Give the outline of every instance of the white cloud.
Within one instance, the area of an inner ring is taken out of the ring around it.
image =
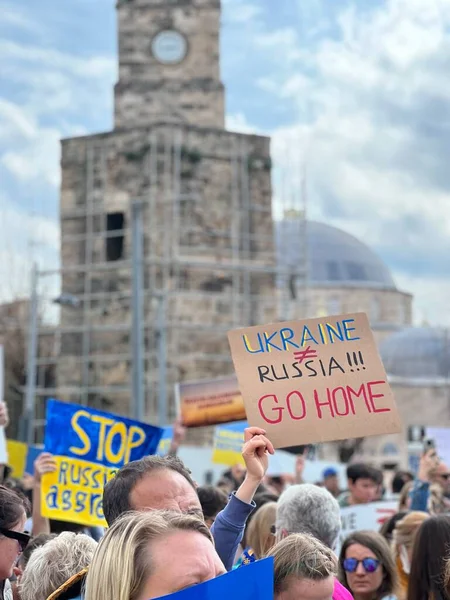
[[[240,0],[225,0],[223,3],[227,11],[228,21],[236,23],[244,23],[251,22],[262,14],[262,8],[257,4]]]
[[[4,26],[10,28],[16,28],[25,31],[35,33],[41,29],[23,13],[25,12],[19,10],[14,6],[3,1],[0,13],[0,26]]]
[[[226,114],[226,128],[230,131],[247,134],[255,134],[259,133],[258,128],[253,125],[249,123],[246,117],[243,112],[239,112],[234,114]]]
[[[313,46],[305,46],[293,36],[284,37],[292,55],[302,53],[304,64],[288,71],[273,69],[258,81],[260,88],[283,100],[289,99],[298,111],[298,124],[274,130],[272,147],[276,164],[286,164],[286,147],[295,145],[307,157],[311,217],[325,220],[354,234],[388,257],[396,279],[417,295],[418,314],[424,312],[428,305],[428,321],[449,321],[447,307],[450,296],[450,272],[445,258],[450,252],[450,174],[447,169],[448,143],[450,124],[450,87],[447,81],[447,65],[450,58],[450,2],[389,0],[373,9],[370,14],[361,14],[353,5],[339,14],[335,24],[340,27],[340,35],[324,38]],[[300,178],[293,164],[290,175],[294,186],[300,186]],[[272,32],[271,39],[281,38],[281,33]],[[433,296],[440,290],[439,301]]]
[[[22,209],[8,196],[0,191],[0,230],[2,234],[2,241],[0,249],[0,276],[2,283],[0,291],[0,302],[9,301],[19,297],[27,296],[29,292],[31,264],[35,261],[42,267],[56,267],[58,263],[59,243],[60,230],[57,221]]]
[[[61,131],[53,127],[40,126],[37,120],[28,110],[10,102],[0,99],[0,162],[17,180],[43,182],[54,187],[58,187],[60,178],[59,157],[59,141],[61,137]]]

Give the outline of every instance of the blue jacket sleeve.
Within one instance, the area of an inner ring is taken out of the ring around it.
[[[211,530],[215,543],[216,550],[223,563],[228,572],[232,570],[238,546],[242,540],[247,519],[255,507],[255,503],[247,504],[236,497],[234,492],[230,497],[228,504],[217,516]]]
[[[428,512],[428,504],[429,490],[430,484],[427,482],[416,480],[410,493],[411,502],[410,511],[419,511]]]

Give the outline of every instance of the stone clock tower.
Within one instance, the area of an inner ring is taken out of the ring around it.
[[[112,131],[62,140],[61,226],[62,290],[79,298],[78,310],[61,307],[60,354],[57,361],[58,398],[130,415],[133,404],[131,384],[144,380],[146,418],[151,422],[172,422],[175,412],[174,384],[188,380],[213,379],[233,373],[226,332],[233,327],[273,321],[275,316],[273,225],[271,203],[270,138],[227,131],[224,126],[224,90],[220,78],[219,34],[220,30],[220,0],[118,0],[119,75],[115,90],[115,125]],[[142,378],[132,376],[134,366],[132,329],[133,305],[133,268],[141,264],[141,328],[144,348]]]
[[[128,128],[138,125],[150,124],[156,121],[192,124],[208,127],[220,128],[224,127],[224,89],[220,79],[219,46],[220,22],[220,0],[121,0],[118,5],[119,79],[115,89],[115,128]]]

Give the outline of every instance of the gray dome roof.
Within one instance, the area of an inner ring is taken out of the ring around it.
[[[397,289],[389,270],[379,257],[368,247],[356,238],[337,228],[316,221],[308,221],[306,227],[308,262],[308,275],[310,283],[314,286],[363,287],[390,289]],[[277,221],[275,227],[275,235],[277,259],[278,266],[299,271],[301,267],[302,247],[302,240],[305,225],[300,219]]]
[[[380,353],[386,370],[389,375],[411,379],[428,379],[445,378],[450,376],[450,340],[448,331],[441,329],[422,327],[415,328],[411,327],[394,334],[383,341],[380,346]]]

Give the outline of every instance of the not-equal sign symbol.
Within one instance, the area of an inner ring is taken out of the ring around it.
[[[355,352],[351,353],[346,352],[348,364],[351,368],[350,369],[352,373],[356,368],[356,371],[360,371],[361,367],[364,371],[365,369],[363,357],[361,351],[358,351],[358,353]]]

